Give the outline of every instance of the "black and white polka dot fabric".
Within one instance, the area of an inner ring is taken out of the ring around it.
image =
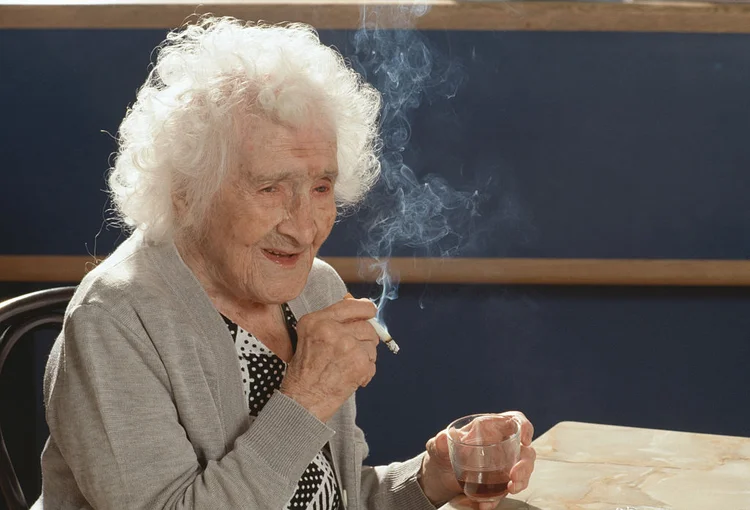
[[[245,396],[248,400],[250,415],[256,416],[280,385],[286,370],[286,363],[277,356],[261,342],[229,319],[224,317],[235,344],[240,363],[243,387]],[[316,456],[307,468],[298,483],[297,491],[284,508],[290,510],[341,510],[341,498],[327,444]],[[284,304],[283,311],[293,346],[296,350],[296,320],[288,305]]]

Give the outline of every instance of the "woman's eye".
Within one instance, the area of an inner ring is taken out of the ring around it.
[[[272,193],[278,190],[277,189],[275,186],[270,186],[260,190],[261,193]]]
[[[317,193],[327,193],[329,190],[330,192],[331,187],[330,185],[321,185],[314,188]]]

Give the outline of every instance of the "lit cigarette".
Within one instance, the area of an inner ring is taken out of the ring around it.
[[[397,354],[400,349],[398,345],[392,337],[387,331],[374,317],[366,321],[372,325],[381,341],[383,341],[388,348],[392,353]],[[353,298],[352,294],[348,293],[343,298]]]
[[[367,321],[372,325],[380,339],[381,339],[392,353],[397,354],[400,349],[398,345],[388,332],[386,330],[376,319],[372,318]]]

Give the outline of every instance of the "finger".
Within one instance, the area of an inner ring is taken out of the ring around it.
[[[353,337],[360,341],[369,342],[375,345],[379,342],[379,338],[374,328],[366,321],[358,321],[347,323],[345,326]]]
[[[367,320],[375,317],[377,313],[377,308],[373,302],[366,298],[358,299],[349,298],[339,301],[316,313],[324,317],[328,317],[340,322],[346,322],[358,320]]]
[[[361,347],[366,352],[370,362],[374,364],[377,360],[377,343],[367,342],[362,342]]]
[[[507,488],[507,493],[515,495],[526,489],[527,485],[527,482],[521,482],[509,481]]]
[[[426,447],[427,452],[437,463],[443,467],[451,467],[449,452],[448,441],[448,436],[446,431],[441,431],[427,442]]]
[[[533,448],[521,446],[521,460],[511,469],[510,476],[510,482],[508,488],[509,492],[513,494],[519,492],[527,487],[534,468],[536,453]]]
[[[350,355],[358,357],[364,354],[363,360],[366,360],[370,364],[376,363],[377,359],[377,348],[378,344],[377,341],[367,340],[360,340],[353,337],[353,343],[350,348],[352,352]],[[361,369],[369,369],[364,363]]]
[[[475,438],[480,439],[485,442],[490,441],[502,441],[517,433],[520,420],[515,415],[503,414],[498,415],[488,415],[477,418],[459,431],[458,436],[465,439]]]
[[[520,481],[526,481],[530,478],[534,468],[536,456],[534,448],[522,446],[521,449],[519,461],[514,465],[509,474],[511,480]]]
[[[366,375],[359,384],[362,387],[366,387],[369,383],[374,377],[376,372],[376,365],[374,360],[372,360],[367,362]]]
[[[518,411],[511,411],[501,414],[515,416],[519,420],[521,424],[521,443],[526,446],[530,445],[533,439],[534,432],[534,428],[532,424],[522,412]]]
[[[377,344],[369,341],[360,341],[351,336],[352,342],[344,355],[349,361],[353,374],[358,374],[360,386],[365,387],[374,376],[376,371],[377,351]]]
[[[377,360],[377,351],[379,340],[372,327],[366,322],[362,321],[357,321],[359,322],[342,325],[345,329],[347,340],[345,348],[346,351],[351,351],[355,353],[361,351],[365,353],[367,358],[370,363],[375,363]]]

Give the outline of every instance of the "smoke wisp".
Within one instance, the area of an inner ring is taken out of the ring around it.
[[[382,93],[381,134],[383,143],[381,179],[368,196],[357,217],[361,223],[362,233],[359,256],[375,259],[382,292],[378,303],[378,318],[383,324],[385,304],[397,297],[398,277],[388,266],[388,260],[395,252],[410,251],[412,256],[448,257],[460,255],[469,245],[475,247],[482,242],[478,237],[480,233],[485,234],[499,221],[507,220],[508,210],[480,222],[480,206],[486,203],[497,183],[491,175],[485,183],[465,189],[455,189],[441,176],[428,172],[418,175],[405,159],[405,151],[412,137],[412,120],[415,110],[424,102],[431,104],[452,99],[467,80],[467,73],[457,59],[437,51],[424,34],[415,29],[416,22],[429,11],[430,6],[419,0],[410,5],[388,6],[361,6],[361,28],[353,34],[352,66]]]

